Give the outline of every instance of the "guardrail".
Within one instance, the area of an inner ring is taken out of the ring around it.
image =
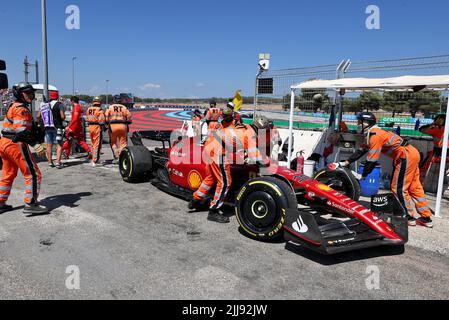
[[[129,110],[188,110],[201,109],[204,107],[197,106],[193,106],[175,105],[147,105],[149,106],[145,106],[135,107]]]

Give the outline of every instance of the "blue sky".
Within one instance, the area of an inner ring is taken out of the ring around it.
[[[76,55],[76,89],[81,92],[93,95],[106,92],[106,79],[110,79],[110,93],[131,92],[140,97],[189,97],[232,96],[235,89],[242,89],[244,95],[252,95],[259,52],[269,52],[272,56],[271,65],[274,69],[336,63],[342,59],[364,60],[445,54],[449,52],[449,43],[447,36],[449,29],[449,0],[412,1],[400,0],[293,1],[281,0],[271,1],[161,0],[94,1],[80,0],[47,0],[50,82],[58,87],[62,93],[72,93],[72,57]],[[0,44],[0,58],[6,59],[11,83],[23,80],[23,59],[26,54],[33,60],[42,60],[40,6],[40,0],[27,0],[21,1],[3,0],[0,7],[0,29],[2,33]],[[366,7],[371,4],[379,6],[381,11],[381,30],[369,30],[365,29]],[[67,30],[65,26],[67,5],[78,5],[81,13],[81,30]]]

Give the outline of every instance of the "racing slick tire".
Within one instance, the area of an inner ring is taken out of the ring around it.
[[[122,150],[119,159],[119,169],[123,180],[128,183],[139,182],[146,180],[152,175],[153,165],[153,161],[151,152],[147,148],[143,146],[128,146]]]
[[[243,232],[252,238],[265,241],[275,239],[283,235],[283,227],[288,209],[298,210],[298,205],[295,194],[291,186],[285,182],[273,177],[263,177],[250,180],[241,188],[236,200],[236,216],[239,224]]]
[[[335,170],[331,170],[324,168],[315,173],[313,179],[314,179],[328,186],[352,199],[355,201],[359,200],[361,193],[361,188],[359,182],[349,169],[344,168],[340,168]]]

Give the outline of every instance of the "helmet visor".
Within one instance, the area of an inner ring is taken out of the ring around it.
[[[22,94],[26,96],[27,97],[29,98],[27,99],[34,100],[35,98],[35,90],[30,88],[31,89],[28,89],[22,90]]]

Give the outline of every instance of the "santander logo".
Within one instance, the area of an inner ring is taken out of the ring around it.
[[[300,215],[297,220],[297,221],[292,224],[293,229],[297,232],[303,234],[307,233],[309,229],[308,228],[308,227],[303,221]]]

